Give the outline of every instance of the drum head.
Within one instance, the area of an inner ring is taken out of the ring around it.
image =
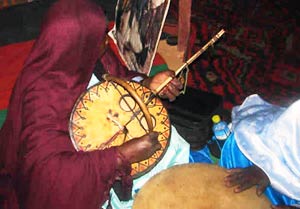
[[[271,204],[265,196],[258,197],[254,187],[241,193],[234,193],[232,188],[225,187],[224,182],[224,178],[226,175],[225,169],[222,168],[216,165],[206,164],[186,164],[182,165],[178,165],[163,171],[154,176],[143,186],[134,199],[133,209],[242,209],[269,209]]]
[[[70,120],[69,128],[70,134],[73,144],[78,151],[89,151],[103,149],[113,146],[117,146],[136,137],[140,137],[148,132],[148,126],[144,114],[140,109],[137,103],[126,89],[122,86],[113,82],[104,81],[91,87],[79,97],[73,109]],[[161,101],[156,96],[148,102],[147,107],[151,116],[150,121],[152,120],[153,130],[160,133],[158,139],[163,148],[146,160],[132,164],[132,175],[135,179],[147,172],[156,165],[163,156],[169,144],[170,130],[170,123],[167,111],[163,106]],[[145,103],[150,95],[151,91],[135,82],[127,82]]]

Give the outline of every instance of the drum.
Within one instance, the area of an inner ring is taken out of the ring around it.
[[[74,107],[70,118],[69,129],[71,139],[76,150],[81,151],[89,151],[106,149],[112,146],[117,146],[136,137],[139,137],[153,130],[160,133],[158,139],[162,148],[148,159],[137,163],[132,164],[132,173],[133,178],[137,178],[147,172],[155,166],[163,156],[169,144],[170,130],[170,123],[167,111],[160,100],[152,94],[150,90],[135,82],[124,81],[109,75],[105,75],[105,80],[91,87],[79,97]]]
[[[225,187],[224,182],[224,178],[226,175],[225,169],[215,165],[214,164],[198,164],[188,164],[178,165],[165,170],[152,177],[141,189],[137,194],[134,200],[133,209],[242,209],[269,209],[271,204],[265,196],[258,197],[256,194],[256,190],[254,187],[241,193],[234,193],[232,188]]]

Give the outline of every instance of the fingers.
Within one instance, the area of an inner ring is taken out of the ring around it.
[[[183,87],[183,83],[177,78],[173,78],[170,83],[178,89],[182,89]]]
[[[232,187],[237,185],[240,184],[241,177],[240,173],[241,174],[242,169],[230,169],[225,171],[230,174],[228,175],[224,178],[225,185],[228,187]]]
[[[148,158],[154,154],[157,150],[161,149],[161,145],[158,140],[158,136],[159,136],[158,132],[151,132],[148,134],[146,134],[140,137],[132,139],[132,140],[126,142],[118,147],[119,150],[121,154],[123,154],[128,161],[132,163],[139,162]]]
[[[246,190],[251,188],[254,185],[247,181],[241,181],[239,180],[235,182],[227,182],[224,184],[228,187],[235,187],[233,191],[236,193],[242,192]]]
[[[169,99],[171,102],[175,100],[178,95],[179,95],[181,90],[183,87],[182,83],[176,78],[175,78],[167,84],[161,92],[160,95],[160,97]]]
[[[261,169],[256,166],[250,166],[248,167],[240,169],[241,168],[239,168],[227,170],[228,175],[224,178],[225,186],[230,187],[235,187],[234,192],[240,192],[250,188],[253,186],[257,185],[256,194],[259,196],[263,193],[269,184],[269,180],[268,178]]]
[[[155,139],[156,140],[158,138],[159,134],[158,132],[154,131],[151,132],[147,135],[151,138],[149,139]]]
[[[175,76],[175,72],[171,70],[167,70],[163,71],[160,73],[165,74],[165,76],[174,78]]]
[[[225,185],[228,187],[232,187],[238,185],[240,183],[239,180],[239,175],[238,177],[237,173],[233,173],[229,175],[224,178]]]
[[[234,192],[238,193],[248,189],[252,187],[253,186],[253,182],[249,180],[247,173],[244,172],[244,169],[233,169],[226,171],[230,174],[224,178],[225,186],[230,187],[235,187],[234,190]]]
[[[162,91],[162,95],[166,98],[168,98],[170,102],[174,101],[176,98],[180,93],[180,91],[170,83],[165,87],[165,88],[163,92]]]
[[[261,196],[266,189],[268,185],[267,183],[263,182],[259,184],[258,185],[256,191],[257,196]]]
[[[228,187],[235,187],[234,190],[234,192],[238,193],[250,188],[252,186],[251,182],[245,180],[245,179],[241,173],[235,173],[235,174],[227,176],[225,179],[225,185]]]
[[[143,80],[143,85],[148,88],[155,91],[159,88],[160,89],[162,84],[164,84],[164,86],[162,90],[161,88],[159,95],[160,97],[165,99],[169,99],[169,101],[174,101],[176,98],[180,93],[180,91],[183,87],[183,85],[178,78],[176,78],[175,72],[171,70],[168,70],[160,72],[159,73],[152,77]],[[172,79],[169,83],[165,84],[163,83],[170,79],[171,77]]]
[[[157,132],[151,132],[147,135],[149,135],[152,145],[155,151],[159,150],[162,147],[158,140],[159,133]]]
[[[247,181],[241,181],[241,182],[234,190],[234,192],[238,193],[246,190],[252,188],[250,187],[254,186],[251,182]]]

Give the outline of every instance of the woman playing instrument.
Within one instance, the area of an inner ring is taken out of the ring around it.
[[[21,208],[26,209],[84,209],[98,209],[109,197],[109,191],[116,179],[122,180],[124,192],[130,190],[132,182],[130,174],[132,163],[146,159],[161,147],[157,139],[158,133],[152,132],[133,139],[119,146],[88,152],[77,152],[74,148],[70,139],[68,129],[70,115],[75,102],[81,93],[85,91],[92,76],[97,60],[101,62],[107,72],[118,77],[130,79],[140,76],[144,78],[143,84],[151,89],[155,89],[168,77],[174,77],[174,73],[170,71],[162,72],[151,78],[147,78],[143,75],[127,70],[113,54],[111,50],[107,49],[100,52],[101,45],[105,42],[106,30],[106,21],[105,16],[100,6],[92,0],[58,0],[49,10],[43,22],[40,34],[36,41],[20,75],[15,84],[8,111],[7,118],[0,132],[0,177],[2,202],[0,208],[11,209]],[[160,93],[162,97],[174,100],[183,86],[175,77]]]

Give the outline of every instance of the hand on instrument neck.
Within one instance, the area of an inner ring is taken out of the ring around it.
[[[152,77],[147,78],[143,80],[142,84],[146,87],[155,92],[159,91],[158,92],[158,94],[161,98],[165,99],[169,99],[169,101],[174,101],[179,94],[180,94],[180,90],[183,88],[183,84],[179,81],[179,79],[175,77],[175,75],[174,71],[168,70],[166,70],[158,73]],[[172,79],[171,81],[165,84],[163,83],[167,80],[171,78]],[[160,90],[159,90],[162,86],[163,85],[165,86]]]

